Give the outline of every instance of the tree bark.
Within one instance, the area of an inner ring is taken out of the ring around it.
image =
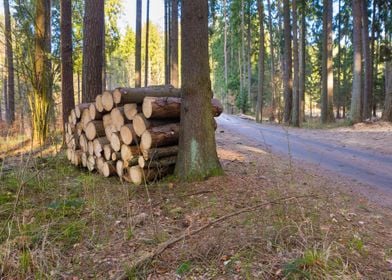
[[[333,45],[332,38],[332,20],[333,14],[332,1],[324,0],[323,3],[324,8],[323,13],[323,48],[322,71],[322,98],[321,119],[322,123],[326,123],[334,121],[333,106],[333,86],[332,51]]]
[[[83,61],[82,84],[82,102],[93,102],[98,94],[102,92],[103,84],[103,79],[102,74],[104,61],[103,60],[104,24],[104,0],[85,0],[85,11],[83,25]]]
[[[127,104],[131,103],[142,104],[144,99],[146,96],[153,97],[181,97],[181,90],[175,88],[169,85],[163,86],[152,86],[144,88],[118,88],[113,91],[113,100],[115,104]]]
[[[362,47],[361,36],[362,28],[361,30],[362,8],[361,0],[352,0],[353,14],[353,49],[354,53],[353,70],[353,78],[352,91],[351,106],[350,110],[351,118],[354,123],[362,122],[362,112],[361,108],[362,90]]]
[[[274,42],[273,38],[272,19],[272,9],[271,5],[270,0],[267,1],[268,7],[268,27],[270,38],[270,54],[271,58],[270,62],[271,70],[271,82],[270,80],[271,86],[271,92],[272,90],[271,97],[271,114],[269,120],[274,122],[275,118],[276,106],[276,95],[275,74],[275,59],[273,42]]]
[[[392,62],[390,58],[385,64],[385,101],[382,119],[386,121],[392,121]]]
[[[293,97],[292,120],[292,125],[296,127],[299,127],[299,107],[300,103],[299,94],[299,67],[298,44],[298,32],[297,9],[297,0],[293,0],[292,3],[292,13],[293,41],[293,49],[294,67],[293,90]]]
[[[265,53],[264,44],[264,9],[262,0],[258,0],[258,4],[259,24],[259,51],[258,66],[259,70],[258,85],[258,90],[256,110],[256,121],[260,123],[262,122],[263,102],[263,97],[264,75],[264,51]]]
[[[176,174],[179,179],[185,181],[198,180],[223,173],[217,154],[216,147],[214,127],[214,120],[212,115],[211,102],[212,94],[209,67],[208,38],[208,0],[193,1],[186,0],[182,2],[182,54],[182,83],[183,97],[181,109],[181,118],[179,152],[176,167]]]
[[[301,21],[299,35],[299,123],[305,121],[305,84],[306,62],[306,0],[301,0]]]
[[[289,123],[291,119],[292,109],[292,103],[293,95],[292,97],[293,92],[292,91],[293,87],[292,74],[292,58],[291,35],[290,10],[289,0],[283,0],[283,7],[284,29],[284,56],[283,60],[284,66],[283,72],[284,94],[285,101],[284,112],[284,122]]]
[[[61,0],[60,3],[61,23],[60,21],[61,37],[61,75],[62,97],[62,109],[63,125],[64,127],[68,116],[73,108],[75,107],[74,95],[73,80],[72,42],[72,5],[71,1],[67,0]]]
[[[363,118],[366,119],[371,118],[372,106],[372,65],[370,51],[369,31],[368,28],[369,26],[367,1],[363,0],[362,3],[362,43],[363,59],[364,63],[363,65],[364,69],[363,94],[363,109],[362,107],[363,114]]]
[[[170,50],[171,54],[170,56],[171,60],[170,65],[171,71],[170,69],[171,85],[178,89],[179,85],[178,63],[178,0],[171,0],[171,29],[170,36],[171,34]]]
[[[144,86],[146,87],[148,86],[149,68],[149,27],[150,9],[150,0],[147,0],[146,20],[146,33],[145,58],[145,81]]]
[[[137,0],[136,3],[136,39],[135,60],[135,87],[141,87],[141,35],[142,15],[142,0]]]
[[[179,130],[179,123],[172,123],[165,125],[161,126],[153,127],[147,130],[143,133],[141,137],[141,141],[140,145],[142,150],[147,150],[153,148],[162,146],[166,146],[178,144]]]
[[[4,0],[4,5],[5,27],[5,35],[4,33],[5,40],[5,44],[7,61],[8,83],[7,81],[8,87],[8,92],[7,90],[8,98],[8,110],[6,110],[7,114],[7,120],[8,124],[12,124],[15,119],[15,95],[14,74],[13,51],[12,44],[11,21],[10,17],[9,0]]]

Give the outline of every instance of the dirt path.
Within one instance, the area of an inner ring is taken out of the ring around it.
[[[376,188],[381,194],[381,196],[386,195],[392,198],[392,150],[391,145],[386,145],[389,138],[392,140],[392,131],[389,127],[373,131],[366,129],[358,130],[353,132],[348,129],[318,130],[292,129],[283,128],[279,126],[257,124],[253,121],[240,118],[236,116],[223,114],[218,120],[218,130],[225,131],[238,135],[242,138],[252,140],[254,147],[262,147],[275,154],[292,158],[293,159],[316,167],[320,170],[330,172],[328,176],[340,175]],[[374,139],[380,139],[384,144],[371,145]]]

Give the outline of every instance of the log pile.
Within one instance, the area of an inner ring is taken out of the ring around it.
[[[96,97],[95,102],[77,105],[71,112],[68,118],[68,122],[65,127],[65,139],[67,147],[66,157],[72,164],[86,168],[91,172],[96,171],[106,177],[117,176],[122,180],[138,185],[157,180],[173,172],[178,151],[178,146],[180,122],[181,91],[170,86],[157,86],[142,88],[120,88],[113,91],[106,91]],[[218,100],[212,98],[212,110],[215,117],[219,116],[222,112],[223,108]]]

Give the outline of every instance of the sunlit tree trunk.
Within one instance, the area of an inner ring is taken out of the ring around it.
[[[385,63],[385,101],[383,113],[382,118],[386,121],[392,121],[392,61],[390,60]]]
[[[48,135],[49,127],[49,112],[51,104],[50,87],[50,70],[48,67],[49,52],[48,47],[49,45],[48,40],[50,40],[50,29],[48,29],[50,20],[50,1],[38,0],[36,3],[35,26],[35,47],[34,68],[33,91],[29,97],[29,101],[31,109],[32,117],[33,139],[42,144],[44,143]]]
[[[225,95],[226,103],[225,101],[226,108],[229,108],[228,80],[228,62],[227,43],[227,1],[225,0],[223,0],[223,6],[224,26],[224,73],[225,85],[224,92],[225,90]]]
[[[170,46],[171,56],[170,54],[171,62],[170,64],[171,68],[170,74],[171,78],[171,84],[175,87],[179,87],[178,61],[178,0],[171,0],[171,32],[170,36],[171,41]]]
[[[8,124],[12,124],[15,119],[15,94],[14,75],[13,52],[12,43],[11,24],[9,4],[9,0],[4,0],[4,6],[5,28],[5,35],[4,33],[5,41],[6,54],[7,60],[8,84],[8,88],[7,92],[8,96],[8,104],[6,112],[7,112],[7,120]]]
[[[362,0],[352,0],[353,14],[353,49],[354,55],[353,60],[353,78],[352,91],[351,106],[350,110],[351,118],[354,123],[362,122],[361,102],[362,94],[362,45],[361,38],[362,26],[361,22],[362,18]]]
[[[271,58],[270,61],[271,79],[270,84],[271,82],[271,92],[272,90],[271,97],[271,113],[269,119],[270,121],[274,121],[275,119],[276,105],[276,97],[275,70],[275,59],[273,42],[274,42],[273,38],[272,19],[272,9],[271,5],[270,0],[267,0],[268,8],[268,30],[270,38],[269,46],[270,48],[270,54]]]
[[[332,35],[332,20],[333,14],[332,1],[328,0],[323,0],[323,41],[322,64],[322,86],[321,119],[321,123],[326,123],[334,121],[333,106],[333,81],[332,50],[333,46]]]
[[[181,119],[179,143],[179,151],[177,160],[175,173],[179,179],[185,181],[205,179],[210,176],[222,174],[222,169],[217,156],[214,127],[214,122],[211,107],[211,101],[212,95],[209,69],[208,36],[208,0],[189,1],[182,1],[182,66],[182,79],[183,100],[181,106]]]
[[[264,9],[262,0],[258,0],[258,4],[259,24],[259,49],[258,66],[259,70],[258,85],[258,90],[256,110],[256,121],[261,123],[262,121],[263,103],[263,96],[264,74],[264,54],[265,50],[264,43]]]
[[[147,0],[146,20],[146,33],[145,52],[145,81],[144,86],[147,87],[148,85],[149,64],[149,22],[150,4],[150,0]]]
[[[141,87],[141,37],[142,7],[142,2],[141,0],[137,0],[136,3],[136,39],[135,60],[135,87]]]
[[[299,107],[300,103],[299,92],[299,66],[298,45],[298,41],[297,6],[297,0],[293,0],[292,5],[292,16],[293,20],[292,24],[293,30],[293,49],[294,67],[293,90],[293,98],[292,121],[292,125],[296,127],[299,127]]]
[[[337,73],[336,94],[336,101],[337,99],[336,110],[337,110],[336,115],[339,120],[340,116],[340,109],[342,101],[341,92],[341,58],[341,30],[341,0],[339,0],[338,3],[338,31],[337,35],[338,45],[338,50],[337,57],[338,55]]]
[[[284,31],[284,55],[283,59],[284,67],[283,72],[284,94],[285,101],[284,112],[284,122],[289,124],[291,120],[292,110],[293,93],[292,91],[293,87],[292,74],[292,58],[291,35],[290,9],[289,0],[283,0],[283,9]]]
[[[299,33],[299,111],[300,109],[299,119],[300,123],[305,121],[305,84],[306,62],[306,0],[301,0],[301,21]]]
[[[67,0],[61,0],[60,5],[61,21],[60,25],[61,33],[61,73],[62,95],[62,107],[63,127],[64,132],[65,130],[65,124],[71,111],[75,107],[74,96],[73,79],[72,42],[72,6],[71,1]],[[65,138],[65,132],[64,135]]]

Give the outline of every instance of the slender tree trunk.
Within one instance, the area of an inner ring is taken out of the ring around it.
[[[332,38],[332,20],[333,14],[332,5],[332,1],[328,0],[324,0],[323,21],[323,48],[322,71],[322,98],[321,119],[322,123],[326,123],[334,121],[333,106],[333,86],[332,51],[333,45]]]
[[[382,119],[386,121],[392,121],[392,61],[390,60],[385,62],[385,101],[384,108],[382,116]]]
[[[136,39],[135,60],[135,87],[141,87],[141,40],[142,10],[142,2],[141,0],[137,0],[136,3]]]
[[[4,0],[4,5],[5,27],[5,43],[6,53],[8,65],[7,64],[8,70],[8,112],[9,112],[7,120],[8,124],[12,124],[15,119],[15,94],[14,75],[13,52],[12,44],[11,23],[10,17],[9,0]]]
[[[214,127],[214,122],[212,114],[211,103],[212,93],[209,69],[208,38],[208,1],[182,1],[182,48],[183,52],[182,59],[182,81],[183,99],[181,107],[181,119],[179,143],[179,150],[175,172],[179,179],[184,181],[195,180],[200,180],[211,176],[218,175],[223,173],[220,163],[217,156]]]
[[[83,43],[83,60],[82,83],[82,102],[92,102],[98,94],[102,92],[103,84],[103,77],[102,77],[104,61],[103,60],[104,20],[104,0],[85,0],[85,7],[83,35],[84,38]]]
[[[289,0],[283,0],[283,7],[284,29],[284,57],[283,59],[284,63],[283,76],[285,105],[284,108],[284,122],[289,123],[291,119],[292,111],[293,95],[292,97],[293,92],[292,69],[292,58],[291,35],[290,10]]]
[[[247,31],[247,73],[248,79],[247,83],[248,95],[249,104],[252,112],[254,112],[255,105],[255,101],[253,97],[251,92],[252,76],[251,54],[251,44],[252,40],[251,33],[251,11],[250,4],[247,5],[249,5],[248,10]]]
[[[170,49],[171,51],[171,64],[170,62],[171,68],[171,84],[175,87],[179,87],[178,61],[178,0],[171,0],[171,45]]]
[[[148,85],[149,64],[149,22],[150,4],[150,0],[147,0],[146,20],[146,36],[145,55],[145,82],[144,84],[146,88]]]
[[[300,106],[299,104],[300,115],[299,117],[300,123],[305,121],[305,88],[306,54],[306,0],[301,0],[301,22],[299,36],[299,43],[300,41],[299,50],[299,98]]]
[[[242,100],[242,112],[245,113],[248,107],[248,105],[250,101],[246,96],[245,91],[245,81],[246,65],[245,60],[246,62],[245,53],[245,26],[244,15],[245,11],[244,6],[244,0],[241,0],[241,64],[243,68],[241,69],[240,74],[240,80],[241,78],[240,87],[240,93]]]
[[[259,70],[258,89],[257,101],[256,110],[256,121],[260,123],[262,122],[263,102],[263,96],[264,74],[264,55],[265,51],[264,42],[264,9],[262,0],[258,0],[258,4],[259,24],[259,38],[259,51],[258,66]]]
[[[368,28],[368,20],[367,1],[363,0],[362,3],[362,47],[364,63],[364,79],[363,102],[363,118],[366,119],[371,117],[372,89],[372,65],[370,51],[369,33]]]
[[[61,33],[61,72],[62,94],[62,105],[63,127],[63,131],[65,132],[65,128],[65,124],[71,111],[75,106],[74,98],[73,79],[73,72],[72,49],[72,5],[71,1],[67,0],[61,0],[60,5],[61,21],[60,25]],[[64,140],[65,140],[65,133],[63,133]]]
[[[4,100],[5,116],[6,121],[7,119],[7,114],[8,108],[7,110],[8,102],[8,94],[7,92],[8,88],[7,84],[8,86],[7,74],[6,76],[5,71],[3,71],[3,94]]]
[[[292,15],[293,21],[292,25],[293,29],[293,48],[294,68],[293,91],[293,98],[292,121],[292,125],[296,127],[299,127],[300,112],[299,107],[300,103],[299,92],[299,65],[298,42],[298,38],[297,33],[298,35],[297,12],[297,0],[293,0],[292,3]]]
[[[339,0],[338,3],[338,32],[337,36],[338,44],[338,54],[337,74],[336,95],[337,105],[336,103],[337,112],[336,116],[339,120],[340,116],[340,109],[342,101],[341,92],[341,0]]]
[[[270,62],[271,78],[270,82],[271,88],[271,111],[269,119],[271,122],[275,120],[276,104],[276,95],[275,74],[275,59],[273,41],[272,18],[272,10],[270,0],[267,0],[268,8],[268,30],[270,37],[269,48],[270,46],[270,55],[271,57]]]
[[[375,104],[376,104],[374,96],[375,96],[375,84],[377,77],[377,70],[376,68],[378,64],[375,60],[376,58],[375,54],[376,30],[376,18],[377,0],[373,0],[372,19],[371,43],[371,52],[370,56],[371,60],[371,73],[372,77],[371,88],[370,87],[372,99],[373,100],[369,101],[372,108],[373,109]],[[373,117],[376,117],[375,112],[375,110],[373,110]]]
[[[361,122],[362,120],[361,104],[362,94],[361,87],[362,89],[362,53],[361,30],[362,8],[361,0],[352,0],[353,14],[353,47],[354,51],[353,72],[352,96],[351,101],[351,105],[350,112],[352,121],[355,123]]]
[[[228,63],[227,44],[227,3],[226,1],[228,0],[223,0],[223,6],[224,26],[224,71],[225,87],[224,92],[225,90],[225,95],[226,103],[225,101],[226,108],[229,108],[229,104],[228,87]]]
[[[81,102],[81,90],[80,79],[80,75],[81,75],[79,71],[77,73],[77,83],[78,99],[78,104],[82,103]]]

